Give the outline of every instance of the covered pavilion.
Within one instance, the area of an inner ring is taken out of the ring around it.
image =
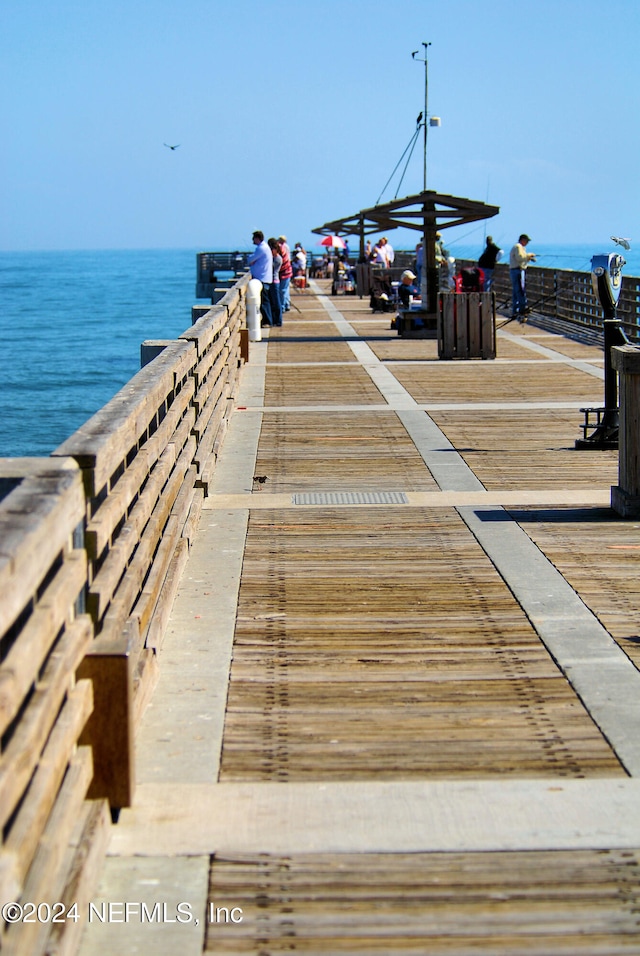
[[[419,193],[364,209],[353,215],[330,221],[312,230],[315,234],[344,236],[355,235],[359,236],[359,259],[364,262],[365,238],[370,234],[389,231],[402,227],[419,231],[422,235],[425,258],[426,292],[427,314],[437,312],[438,272],[436,253],[436,233],[441,230],[493,217],[499,213],[499,207],[475,200],[439,193],[433,190],[424,190]]]

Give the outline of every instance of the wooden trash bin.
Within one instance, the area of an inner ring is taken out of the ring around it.
[[[495,294],[491,292],[451,293],[441,294],[438,313],[438,353],[440,359],[494,359],[496,355],[495,324]]]

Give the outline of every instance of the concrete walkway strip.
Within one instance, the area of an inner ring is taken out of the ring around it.
[[[443,491],[454,491],[463,492],[484,490],[484,486],[434,421],[423,411],[417,409],[409,411],[398,410],[398,416],[433,477]]]
[[[169,856],[212,853],[399,852],[629,848],[640,847],[640,781],[621,778],[614,780],[567,780],[555,779],[456,781],[217,784],[213,786],[181,784],[140,786],[134,807],[123,812],[108,852],[125,856]]]
[[[218,778],[240,580],[247,532],[248,509],[205,511],[180,586],[162,648],[162,665],[157,686],[146,710],[137,738],[137,774],[140,781],[168,781],[213,782]]]

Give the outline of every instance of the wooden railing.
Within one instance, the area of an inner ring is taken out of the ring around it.
[[[90,878],[104,852],[109,815],[130,804],[135,790],[134,757],[136,729],[158,673],[157,654],[236,396],[242,359],[246,356],[245,287],[245,277],[175,341],[145,343],[144,355],[156,355],[124,388],[47,459],[0,460],[0,704],[1,721],[0,786],[3,838],[0,853],[0,902],[47,904],[90,898],[95,881]],[[48,953],[62,929],[67,935],[65,952],[74,952],[74,921],[21,923],[9,926],[4,913],[0,925],[0,948],[17,953]]]
[[[85,505],[80,469],[71,458],[0,461],[0,532],[1,536],[0,571],[0,718],[2,725],[0,765],[0,807],[3,828],[0,855],[0,901],[3,907],[0,928],[0,949],[13,954],[48,952],[54,940],[71,952],[78,941],[81,921],[61,919],[73,902],[80,911],[88,900],[106,843],[109,822],[106,800],[86,800],[92,774],[92,749],[77,744],[93,705],[92,683],[75,675],[92,642],[92,621],[83,611],[87,564],[82,533]]]
[[[573,326],[575,330],[601,337],[603,329],[603,311],[592,289],[591,273],[531,266],[527,270],[527,296],[530,307],[538,314],[562,324],[564,330]],[[629,339],[635,343],[640,342],[640,278],[623,274],[621,290],[616,315]],[[509,312],[511,304],[511,287],[508,263],[499,263],[494,273],[493,283],[498,309]],[[461,260],[456,263],[458,268],[477,264]]]
[[[97,636],[79,671],[93,680],[96,705],[82,738],[94,748],[94,773],[90,796],[107,796],[112,807],[129,806],[135,786],[133,764],[135,730],[155,682],[157,653],[197,521],[219,444],[226,430],[239,378],[241,326],[245,323],[244,294],[246,279],[175,341],[159,343],[160,352],[117,395],[52,454],[75,458],[82,471],[87,502],[85,543],[88,556],[87,607]]]

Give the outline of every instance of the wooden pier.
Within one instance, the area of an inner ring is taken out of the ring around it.
[[[169,610],[146,611],[143,626],[133,604],[126,620],[142,675],[124,798],[117,822],[109,827],[106,862],[68,947],[40,950],[106,956],[221,953],[276,954],[589,954],[640,953],[640,528],[610,510],[611,489],[618,481],[617,451],[575,451],[583,407],[603,400],[603,351],[526,323],[498,329],[496,360],[439,361],[437,340],[402,339],[389,329],[389,315],[371,314],[367,299],[328,296],[330,281],[296,294],[284,325],[251,344],[238,378],[226,375],[224,428],[209,432],[209,452],[184,463],[192,490],[178,523],[191,529],[187,544],[170,552],[181,554]],[[202,420],[205,397],[185,411],[220,353],[221,312],[212,331],[205,315],[180,353],[182,407],[191,425]],[[105,754],[103,798],[114,782]],[[146,426],[135,434],[140,448],[150,439]],[[196,356],[194,386],[189,375],[191,346]],[[166,379],[171,359],[159,356]]]

